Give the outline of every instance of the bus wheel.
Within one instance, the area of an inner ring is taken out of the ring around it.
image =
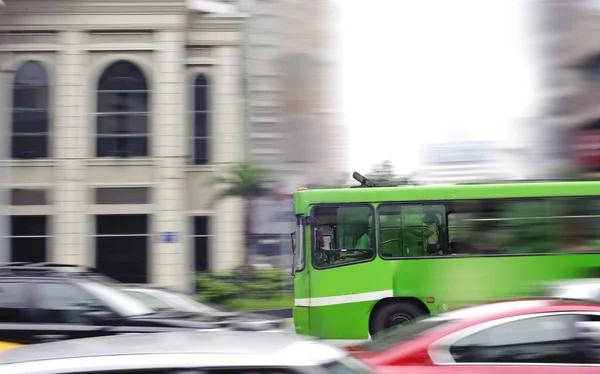
[[[370,331],[371,335],[375,334],[391,327],[412,321],[423,313],[418,307],[410,303],[404,302],[399,302],[397,303],[389,303],[380,307],[372,318]]]

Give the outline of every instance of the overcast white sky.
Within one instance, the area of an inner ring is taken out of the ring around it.
[[[350,128],[350,153],[349,168],[366,173],[374,163],[389,159],[393,160],[399,173],[407,174],[418,168],[420,144],[468,137],[472,139],[503,140],[514,136],[510,129],[525,118],[535,115],[537,100],[537,82],[534,58],[534,44],[530,37],[531,19],[529,3],[536,0],[339,0],[341,14],[345,119]]]

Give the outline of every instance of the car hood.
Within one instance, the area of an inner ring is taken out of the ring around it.
[[[265,314],[256,313],[250,312],[240,312],[227,318],[239,329],[248,330],[264,330],[279,329],[282,327],[283,321],[279,318]]]
[[[209,317],[194,313],[175,311],[158,311],[158,312],[146,315],[131,317],[139,323],[156,324],[164,326],[197,329],[220,329],[228,327],[230,324],[226,322],[223,318]]]
[[[270,316],[252,313],[224,312],[219,312],[208,314],[171,310],[159,311],[151,315],[135,317],[138,321],[156,322],[161,324],[175,327],[205,329],[216,329],[227,328],[239,330],[250,330],[255,331],[277,329],[281,327],[281,321]]]

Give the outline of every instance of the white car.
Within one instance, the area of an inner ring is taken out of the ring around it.
[[[106,337],[79,339],[17,347],[0,354],[0,374],[85,374],[89,373],[108,374],[236,374],[262,373],[285,374],[374,374],[371,369],[341,349],[312,338],[298,336],[288,333],[250,332],[246,331],[204,332],[183,331],[163,333],[122,335]]]
[[[585,279],[576,279],[550,282],[542,284],[540,288],[541,290],[541,296],[558,298],[583,300],[600,302],[600,279],[594,278],[589,278]]]

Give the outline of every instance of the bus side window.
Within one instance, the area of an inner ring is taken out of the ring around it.
[[[404,248],[402,234],[402,219],[400,211],[398,207],[391,206],[387,206],[379,209],[380,239],[380,245],[381,257],[388,258],[402,257]]]
[[[380,219],[380,248],[382,257],[386,258],[409,257],[415,257],[448,254],[447,227],[445,209],[444,205],[397,205],[387,204],[379,207],[378,211]]]

